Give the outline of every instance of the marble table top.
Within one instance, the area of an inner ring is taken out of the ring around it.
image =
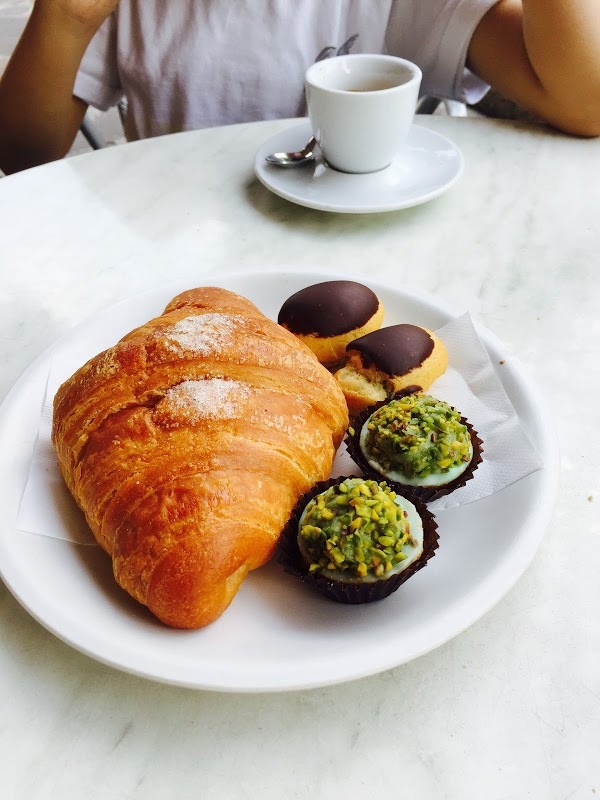
[[[425,117],[418,122],[450,137],[465,154],[465,171],[459,182],[442,197],[412,209],[371,215],[339,215],[304,209],[270,194],[252,175],[253,154],[266,138],[298,121],[265,122],[189,133],[99,151],[0,180],[0,396],[4,396],[30,362],[63,333],[98,310],[134,294],[177,280],[196,285],[225,271],[333,271],[359,280],[371,277],[431,295],[460,311],[467,309],[521,359],[552,407],[561,450],[561,483],[552,520],[533,563],[511,591],[479,621],[435,651],[387,672],[336,686],[281,694],[221,694],[163,685],[114,670],[69,647],[32,619],[0,582],[0,679],[4,690],[0,721],[0,784],[5,798],[198,798],[350,798],[383,795],[460,800],[580,800],[600,795],[598,752],[600,741],[600,580],[600,442],[597,407],[600,388],[600,223],[600,142],[575,139],[526,124],[467,118]]]

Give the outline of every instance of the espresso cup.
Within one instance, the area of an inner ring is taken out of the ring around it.
[[[313,64],[306,72],[305,85],[309,117],[314,135],[328,163],[336,170],[351,173],[366,173],[378,171],[388,166],[405,143],[415,112],[422,75],[420,68],[408,60],[392,56],[373,54],[357,54],[334,57]]]

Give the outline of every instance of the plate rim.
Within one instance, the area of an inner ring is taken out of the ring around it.
[[[344,214],[365,214],[384,213],[403,210],[421,205],[440,196],[450,189],[461,177],[464,171],[465,162],[463,152],[451,139],[435,130],[416,123],[411,124],[411,131],[425,132],[440,143],[452,148],[457,157],[457,168],[452,177],[429,192],[421,195],[416,199],[397,202],[382,203],[377,205],[335,204],[307,198],[300,198],[298,194],[283,187],[276,181],[270,180],[269,175],[285,174],[285,169],[274,166],[265,166],[264,161],[265,154],[273,151],[275,141],[297,130],[300,140],[308,137],[311,133],[310,123],[306,120],[304,122],[279,131],[263,142],[255,154],[254,167],[254,174],[261,184],[274,194],[296,205],[315,210]],[[338,173],[343,178],[344,173]],[[358,177],[350,175],[349,178]]]
[[[509,576],[487,595],[487,601],[462,618],[462,623],[445,632],[419,649],[379,664],[325,678],[319,677],[298,682],[262,685],[248,685],[244,683],[191,680],[160,674],[161,669],[147,669],[112,658],[67,635],[43,615],[14,584],[9,561],[7,570],[5,539],[7,528],[16,529],[11,523],[0,528],[0,576],[11,593],[25,610],[47,630],[71,647],[99,662],[121,671],[161,683],[199,690],[234,693],[272,693],[305,690],[345,683],[381,673],[411,661],[433,651],[463,632],[489,612],[515,585],[534,559],[554,510],[559,480],[559,457],[558,440],[548,405],[518,357],[511,353],[509,369],[521,388],[525,387],[528,400],[534,400],[540,429],[544,434],[544,459],[542,488],[538,494],[540,500],[526,544],[525,557],[515,559]],[[71,340],[79,330],[92,325],[102,316],[145,297],[173,295],[191,286],[188,279],[153,286],[145,291],[133,294],[99,310],[65,331],[28,366],[10,389],[0,406],[0,436],[3,435],[7,410],[15,402],[30,376],[52,358],[53,353],[65,342]],[[231,283],[239,279],[274,278],[283,277],[308,283],[320,278],[325,280],[348,279],[347,275],[316,271],[287,271],[234,272],[203,276],[202,285],[219,285],[224,281]],[[397,288],[390,282],[367,279],[363,281],[375,290],[390,291],[402,298],[428,306],[433,311],[449,318],[457,316],[450,305],[411,288]],[[501,353],[506,349],[502,341],[489,329],[475,322],[478,333],[488,353],[492,350]],[[86,547],[62,540],[52,540],[65,547]],[[351,276],[358,280],[361,276]]]

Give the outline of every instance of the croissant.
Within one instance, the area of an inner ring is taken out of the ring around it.
[[[131,332],[114,346],[91,359],[60,387],[55,397],[52,436],[62,475],[100,545],[111,556],[116,582],[168,626],[196,629],[212,622],[228,607],[245,576],[271,558],[282,530],[298,498],[317,482],[329,476],[335,452],[348,423],[346,403],[337,382],[302,342],[260,312],[249,300],[223,289],[208,287],[187,291],[171,300],[163,314]]]

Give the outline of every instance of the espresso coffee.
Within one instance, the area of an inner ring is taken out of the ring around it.
[[[363,84],[365,85],[344,88],[343,91],[356,92],[369,92],[385,90],[401,85],[403,81],[393,77],[386,77],[382,78],[372,79]]]

